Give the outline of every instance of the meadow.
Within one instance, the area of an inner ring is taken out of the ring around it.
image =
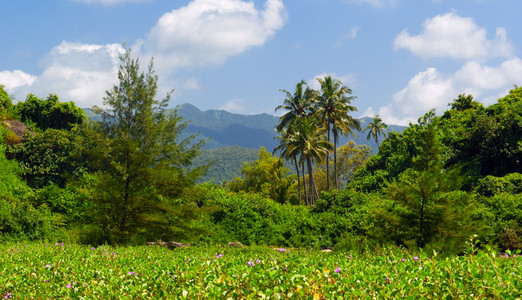
[[[476,254],[448,257],[420,254],[412,254],[405,250],[387,248],[359,253],[335,252],[326,253],[318,250],[272,248],[264,246],[252,246],[241,248],[231,248],[223,246],[199,246],[172,250],[157,246],[120,247],[106,246],[94,247],[63,243],[5,243],[0,246],[0,298],[5,299],[175,299],[422,299],[520,299],[522,292],[522,257],[500,257],[493,251],[480,251]]]

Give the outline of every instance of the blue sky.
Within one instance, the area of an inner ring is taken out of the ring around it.
[[[159,98],[174,88],[171,106],[189,102],[202,110],[221,109],[244,114],[271,113],[285,99],[279,89],[292,90],[302,78],[316,88],[316,77],[331,75],[350,87],[358,98],[352,103],[359,108],[356,117],[378,114],[389,124],[407,124],[434,107],[440,114],[460,93],[470,93],[479,101],[489,105],[505,94],[516,84],[522,85],[522,22],[520,16],[522,0],[258,0],[252,1],[230,0],[26,0],[22,1],[3,1],[0,22],[0,82],[15,99],[23,100],[29,92],[42,97],[55,92],[62,101],[75,101],[81,108],[102,104],[105,93],[117,80],[118,55],[124,41],[141,60],[144,68],[152,56],[160,79]]]

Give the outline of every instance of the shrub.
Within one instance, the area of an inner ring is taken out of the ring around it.
[[[500,193],[504,193],[517,194],[522,193],[522,174],[518,173],[511,173],[503,177],[487,176],[478,181],[475,191],[481,195],[488,197],[490,197]]]

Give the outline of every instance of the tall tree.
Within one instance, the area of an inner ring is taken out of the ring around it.
[[[278,152],[279,150],[281,158],[293,160],[296,171],[297,176],[298,188],[298,197],[299,205],[302,205],[301,185],[298,161],[297,157],[299,156],[299,152],[297,148],[293,147],[293,142],[295,139],[296,132],[295,131],[295,125],[285,129],[279,130],[280,136],[276,137],[279,141],[279,145],[274,148],[273,153]]]
[[[296,134],[292,141],[292,148],[294,148],[301,153],[301,160],[307,164],[309,180],[309,192],[308,194],[309,198],[307,202],[310,205],[314,204],[315,200],[319,196],[317,190],[314,180],[313,171],[313,162],[322,162],[327,157],[327,153],[333,150],[332,144],[328,141],[324,140],[324,129],[318,126],[313,118],[309,117],[301,120],[297,125]]]
[[[290,125],[295,123],[299,119],[305,117],[310,114],[311,110],[312,100],[314,96],[314,91],[307,86],[306,85],[306,81],[302,80],[297,83],[294,93],[292,93],[283,89],[279,91],[283,92],[286,96],[286,97],[282,105],[276,107],[275,111],[281,110],[285,110],[286,112],[282,117],[281,115],[278,125],[276,126],[276,130],[279,131],[290,126]]]
[[[330,142],[331,131],[333,130],[334,140],[333,146],[334,156],[334,166],[336,166],[336,152],[337,141],[340,133],[347,135],[351,133],[355,135],[353,129],[360,130],[360,122],[347,114],[358,110],[355,106],[351,105],[351,101],[356,98],[352,95],[352,91],[339,80],[334,79],[330,76],[317,79],[320,84],[320,90],[315,98],[314,113],[324,125],[327,135],[327,141]],[[327,176],[327,188],[330,188],[329,151],[326,156]],[[337,175],[334,173],[335,182],[337,183]]]
[[[292,93],[284,89],[280,90],[286,95],[286,97],[282,105],[276,107],[275,111],[282,110],[286,110],[285,114],[281,116],[278,124],[275,129],[281,134],[279,138],[281,144],[273,151],[281,151],[281,154],[287,159],[293,159],[296,170],[299,193],[299,202],[301,205],[301,197],[299,168],[297,162],[297,158],[299,155],[299,151],[295,151],[295,148],[291,148],[291,141],[295,138],[296,130],[295,123],[311,114],[311,106],[314,95],[314,91],[307,86],[305,81],[303,80],[297,83],[294,93]]]
[[[369,130],[367,137],[368,141],[372,136],[374,138],[376,142],[378,147],[379,147],[379,136],[382,134],[386,139],[387,137],[387,133],[386,128],[389,126],[383,122],[379,115],[376,115],[373,119],[368,125],[365,129],[365,131]]]
[[[131,52],[127,49],[120,57],[121,63],[118,74],[119,83],[109,90],[104,100],[105,109],[99,109],[102,119],[89,134],[94,143],[86,147],[98,171],[94,180],[94,191],[91,198],[96,209],[94,220],[105,240],[112,243],[125,243],[138,234],[149,239],[173,239],[179,231],[172,216],[178,212],[175,202],[185,187],[192,185],[205,168],[197,168],[187,172],[187,168],[198,153],[201,143],[192,143],[192,137],[178,141],[179,134],[186,126],[178,116],[166,109],[170,98],[170,93],[162,100],[155,100],[158,78],[153,69],[152,60],[146,73],[140,71],[139,60],[131,57]]]

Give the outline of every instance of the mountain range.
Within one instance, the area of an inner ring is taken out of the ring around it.
[[[275,127],[279,121],[279,117],[268,114],[246,115],[236,114],[221,110],[212,110],[202,111],[190,104],[183,104],[178,107],[178,114],[186,120],[190,122],[184,133],[186,135],[199,133],[200,138],[212,138],[207,143],[204,148],[209,149],[231,146],[238,146],[257,149],[262,146],[271,152],[277,145],[277,141],[275,137],[278,136]],[[367,133],[363,132],[356,132],[358,138],[342,136],[338,145],[343,145],[352,139],[358,144],[365,144],[373,149],[377,149],[377,145],[374,139],[366,139]],[[387,131],[403,132],[404,126],[392,125],[388,125]],[[371,122],[372,118],[365,117],[360,119],[361,125],[363,129]]]

